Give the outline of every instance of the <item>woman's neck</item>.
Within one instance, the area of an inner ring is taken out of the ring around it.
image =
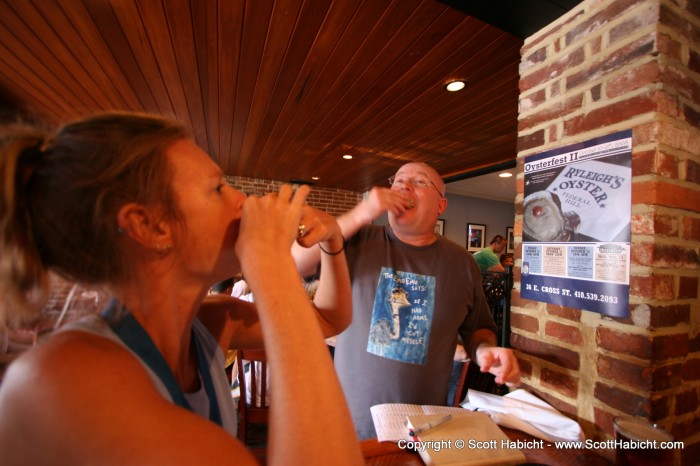
[[[140,286],[123,289],[121,295],[117,297],[143,328],[149,336],[162,355],[178,383],[184,391],[192,391],[198,387],[198,382],[196,358],[192,338],[192,325],[204,295],[180,289],[163,290],[153,285],[149,287]]]

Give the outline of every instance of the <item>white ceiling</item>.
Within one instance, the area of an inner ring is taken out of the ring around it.
[[[515,168],[499,171],[446,184],[446,192],[449,193],[471,197],[488,199],[506,202],[514,202],[516,194],[516,183]],[[509,173],[513,176],[507,178],[499,177],[500,173]]]

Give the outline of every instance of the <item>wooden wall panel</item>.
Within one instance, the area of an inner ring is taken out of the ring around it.
[[[176,117],[190,128],[196,141],[230,175],[286,181],[319,176],[318,186],[360,191],[382,183],[404,162],[418,160],[433,164],[443,176],[453,176],[475,168],[515,159],[516,143],[519,51],[523,40],[434,0],[0,0],[0,93],[48,121],[58,123],[106,110],[146,111]],[[443,83],[458,76],[470,82],[464,92],[453,94],[444,91]],[[356,156],[350,163],[340,158],[345,152]]]

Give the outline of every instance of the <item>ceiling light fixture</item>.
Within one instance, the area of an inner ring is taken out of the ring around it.
[[[506,172],[502,173],[501,173],[497,176],[504,178],[512,177],[513,176],[512,173]]]
[[[353,156],[349,154],[346,154],[342,156],[344,159],[349,160],[353,158]]]
[[[449,82],[444,86],[447,91],[454,92],[461,90],[465,88],[466,84],[464,81],[458,80],[454,80]]]

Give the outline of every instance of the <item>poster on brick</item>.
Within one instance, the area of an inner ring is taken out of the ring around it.
[[[565,147],[526,157],[524,161],[524,185],[521,297],[528,299],[581,309],[616,317],[627,317],[629,313],[629,284],[631,224],[631,180],[632,130],[626,130]]]

